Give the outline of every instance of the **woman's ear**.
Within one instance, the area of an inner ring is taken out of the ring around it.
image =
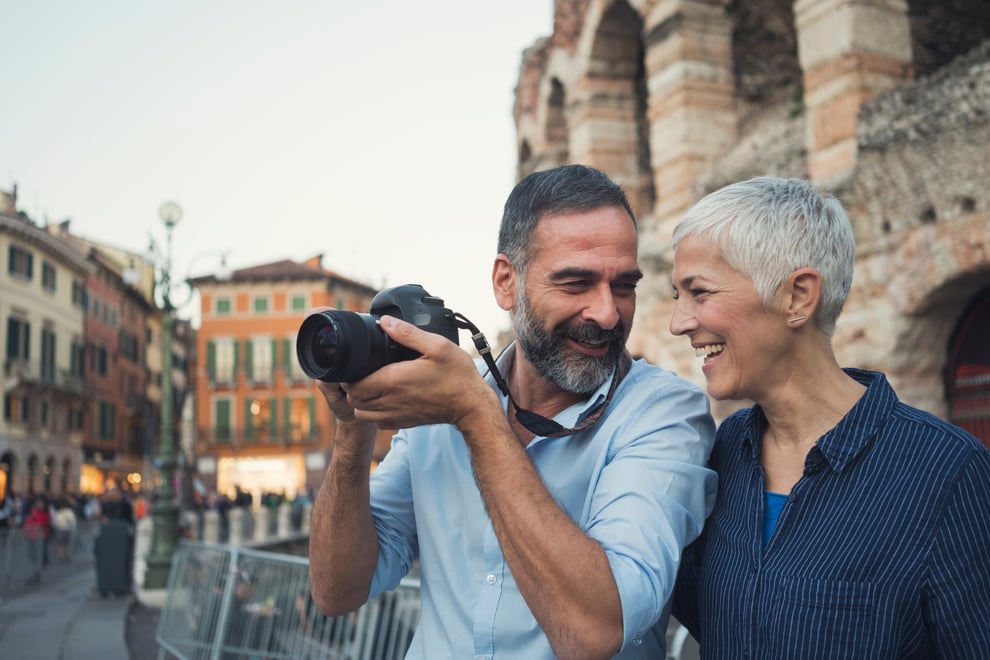
[[[514,308],[519,283],[517,270],[510,262],[507,256],[499,253],[495,259],[492,272],[492,281],[496,302],[503,310],[510,311]]]
[[[806,267],[795,270],[784,283],[784,312],[789,320],[797,317],[812,318],[817,310],[820,301],[822,285],[822,276],[817,270]]]

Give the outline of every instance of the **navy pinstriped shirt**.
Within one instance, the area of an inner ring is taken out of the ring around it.
[[[710,463],[719,475],[718,500],[701,537],[686,551],[674,597],[674,614],[699,639],[702,659],[888,659],[941,658],[990,659],[990,452],[968,433],[900,402],[881,373],[845,370],[869,389],[838,425],[821,437],[806,459],[804,473],[789,496],[767,546],[763,547],[764,473],[757,459],[766,419],[758,406],[732,415],[720,426]]]

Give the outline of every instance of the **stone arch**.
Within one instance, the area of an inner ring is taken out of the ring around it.
[[[990,344],[986,341],[990,334],[990,286],[975,296],[963,314],[950,340],[945,373],[945,386],[948,402],[948,421],[968,430],[990,449]]]
[[[48,495],[53,494],[53,481],[55,477],[56,461],[55,457],[50,454],[45,459],[42,468],[42,492]]]
[[[17,456],[13,453],[8,451],[0,455],[0,497],[5,497],[14,486],[14,479],[16,475],[17,467]]]
[[[31,453],[28,457],[26,463],[25,482],[24,487],[25,493],[29,496],[33,496],[38,494],[37,487],[37,479],[40,468],[40,462],[37,454]]]
[[[592,3],[586,16],[584,28],[574,60],[574,83],[567,88],[566,113],[569,136],[569,160],[597,167],[607,172],[626,191],[637,217],[649,213],[654,205],[655,197],[650,151],[643,18],[626,0],[616,0],[610,3]]]
[[[990,4],[983,0],[954,0],[950,3],[927,0],[908,0],[908,15],[910,27],[912,56],[916,77],[924,77],[943,67],[959,55],[969,52],[983,41],[990,32]]]
[[[745,104],[764,106],[788,99],[796,102],[792,110],[800,113],[801,78],[802,72],[798,57],[796,27],[792,0],[731,0],[726,9],[732,24],[732,64],[737,98]],[[742,112],[741,120],[745,121],[746,113]]]
[[[61,466],[59,486],[61,494],[68,494],[76,491],[78,487],[73,487],[70,483],[70,479],[72,478],[73,464],[71,457],[65,457],[62,459]]]
[[[925,294],[913,301],[901,301],[908,306],[900,306],[901,315],[897,323],[896,340],[887,358],[885,369],[899,395],[906,403],[934,413],[943,418],[949,418],[949,403],[946,381],[950,369],[950,349],[967,314],[967,310],[982,291],[990,287],[990,269],[985,268],[971,272],[959,272],[928,288]],[[926,271],[916,264],[915,285],[922,287]],[[891,281],[891,288],[912,285],[909,281]]]
[[[557,76],[550,78],[549,87],[550,87],[545,106],[545,113],[543,129],[547,153],[556,165],[568,164],[569,158],[569,134],[566,113],[566,90],[564,84]]]

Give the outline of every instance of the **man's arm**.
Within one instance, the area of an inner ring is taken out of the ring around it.
[[[378,541],[370,510],[369,476],[376,432],[374,424],[357,421],[343,393],[336,384],[319,383],[319,388],[337,419],[337,431],[331,461],[314,503],[309,540],[310,584],[313,600],[324,613],[331,616],[343,614],[355,610],[365,602],[378,557]]]
[[[508,423],[496,394],[482,379],[469,355],[446,339],[389,317],[382,317],[381,326],[394,340],[423,354],[420,359],[389,365],[359,382],[345,386],[358,420],[373,422],[384,428],[402,428],[424,424],[447,423],[457,425],[469,446],[479,489],[507,562],[526,602],[558,657],[609,657],[620,649],[623,637],[622,610],[615,581],[604,549],[580,529],[552,498]]]
[[[578,527],[552,498],[497,405],[498,416],[492,415],[488,406],[462,419],[460,428],[470,448],[477,483],[507,563],[522,594],[558,657],[575,658],[611,657],[620,650],[623,639],[623,622],[619,593],[604,549]]]

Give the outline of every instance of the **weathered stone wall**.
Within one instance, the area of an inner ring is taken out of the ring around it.
[[[521,146],[520,176],[555,163],[564,153],[577,162],[594,162],[608,136],[583,120],[576,97],[590,89],[608,89],[609,66],[626,71],[637,64],[622,55],[605,67],[593,62],[593,43],[602,43],[602,33],[641,28],[650,164],[657,199],[651,208],[639,209],[642,266],[646,272],[629,349],[702,384],[703,378],[687,341],[668,334],[671,300],[669,235],[689,203],[728,183],[763,174],[811,178],[837,195],[848,206],[857,236],[857,267],[852,293],[836,329],[834,344],[841,364],[886,371],[904,401],[944,416],[946,412],[944,377],[949,343],[968,304],[990,286],[990,16],[990,4],[983,0],[892,0],[880,3],[864,0],[558,0],[554,34],[526,53],[517,90],[516,122]],[[551,146],[543,131],[550,98],[550,78],[557,87],[557,143]],[[719,419],[742,404],[712,402]],[[613,123],[608,130],[633,132],[636,127]],[[568,152],[560,143],[582,148]]]

